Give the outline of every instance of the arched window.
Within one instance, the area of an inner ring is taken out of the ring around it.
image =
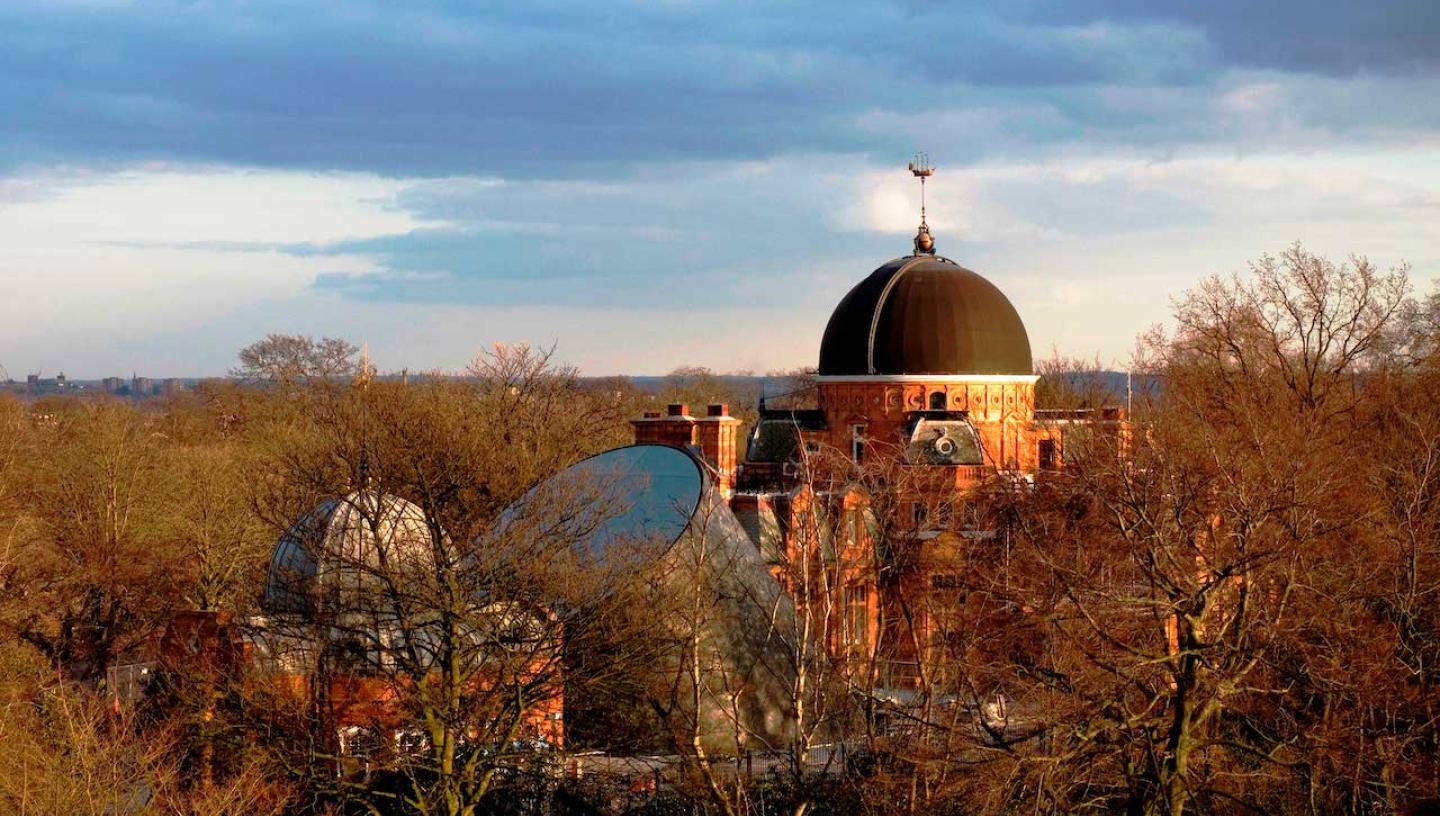
[[[929,398],[929,404],[930,410],[945,410],[946,406],[946,394],[942,391],[932,392]]]

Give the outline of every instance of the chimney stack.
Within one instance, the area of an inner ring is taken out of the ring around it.
[[[738,427],[743,423],[730,415],[728,405],[719,403],[708,405],[704,417],[689,416],[689,406],[681,403],[668,404],[664,413],[657,411],[646,411],[642,417],[632,421],[635,444],[658,444],[690,450],[699,455],[714,472],[716,484],[722,496],[727,499],[732,495],[735,481],[737,459],[736,446]]]
[[[636,444],[658,444],[682,448],[687,448],[695,444],[695,420],[688,415],[688,406],[679,402],[668,405],[663,417],[659,411],[647,411],[641,419],[631,421],[634,431]]]
[[[728,405],[721,403],[707,405],[706,416],[695,420],[695,437],[702,456],[716,472],[717,485],[723,497],[727,499],[732,495],[736,476],[737,453],[736,449],[738,428],[741,424],[740,420],[730,416]]]

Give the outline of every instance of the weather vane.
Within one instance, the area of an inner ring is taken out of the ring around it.
[[[921,193],[921,222],[914,241],[915,254],[934,254],[935,250],[934,241],[930,233],[926,219],[925,185],[926,179],[935,172],[927,154],[922,152],[917,154],[908,166],[909,171],[920,181]]]

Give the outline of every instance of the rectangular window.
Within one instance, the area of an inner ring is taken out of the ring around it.
[[[938,574],[933,576],[931,581],[932,587],[937,590],[958,590],[964,588],[964,583],[960,576],[949,574]]]
[[[864,446],[865,424],[856,424],[851,426],[852,436],[852,458],[858,464],[863,462],[864,452]]]
[[[1039,456],[1039,469],[1043,471],[1049,471],[1058,469],[1058,447],[1055,440],[1051,439],[1040,440],[1038,452]]]
[[[845,603],[846,641],[848,645],[858,648],[868,648],[868,639],[869,599],[868,588],[863,585],[852,586],[846,596]]]
[[[934,613],[940,614],[957,612],[965,605],[967,593],[964,579],[957,575],[937,575],[932,578],[930,600]],[[952,620],[947,620],[947,628],[954,628],[958,621]]]

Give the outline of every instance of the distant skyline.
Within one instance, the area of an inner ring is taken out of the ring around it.
[[[846,290],[884,260],[908,252],[919,200],[904,163],[924,149],[939,168],[928,191],[939,252],[988,277],[1009,295],[1026,323],[1037,359],[1055,349],[1122,368],[1137,334],[1168,317],[1170,299],[1211,273],[1227,273],[1297,240],[1337,260],[1355,251],[1386,267],[1407,259],[1422,295],[1440,273],[1440,4],[1428,0],[1371,3],[1091,0],[1010,3],[538,2],[508,5],[77,0],[0,3],[0,361],[11,377],[200,376],[225,374],[241,347],[270,332],[341,336],[366,344],[382,370],[456,369],[496,342],[554,345],[586,374],[661,374],[681,364],[762,371],[814,364],[826,318]]]

